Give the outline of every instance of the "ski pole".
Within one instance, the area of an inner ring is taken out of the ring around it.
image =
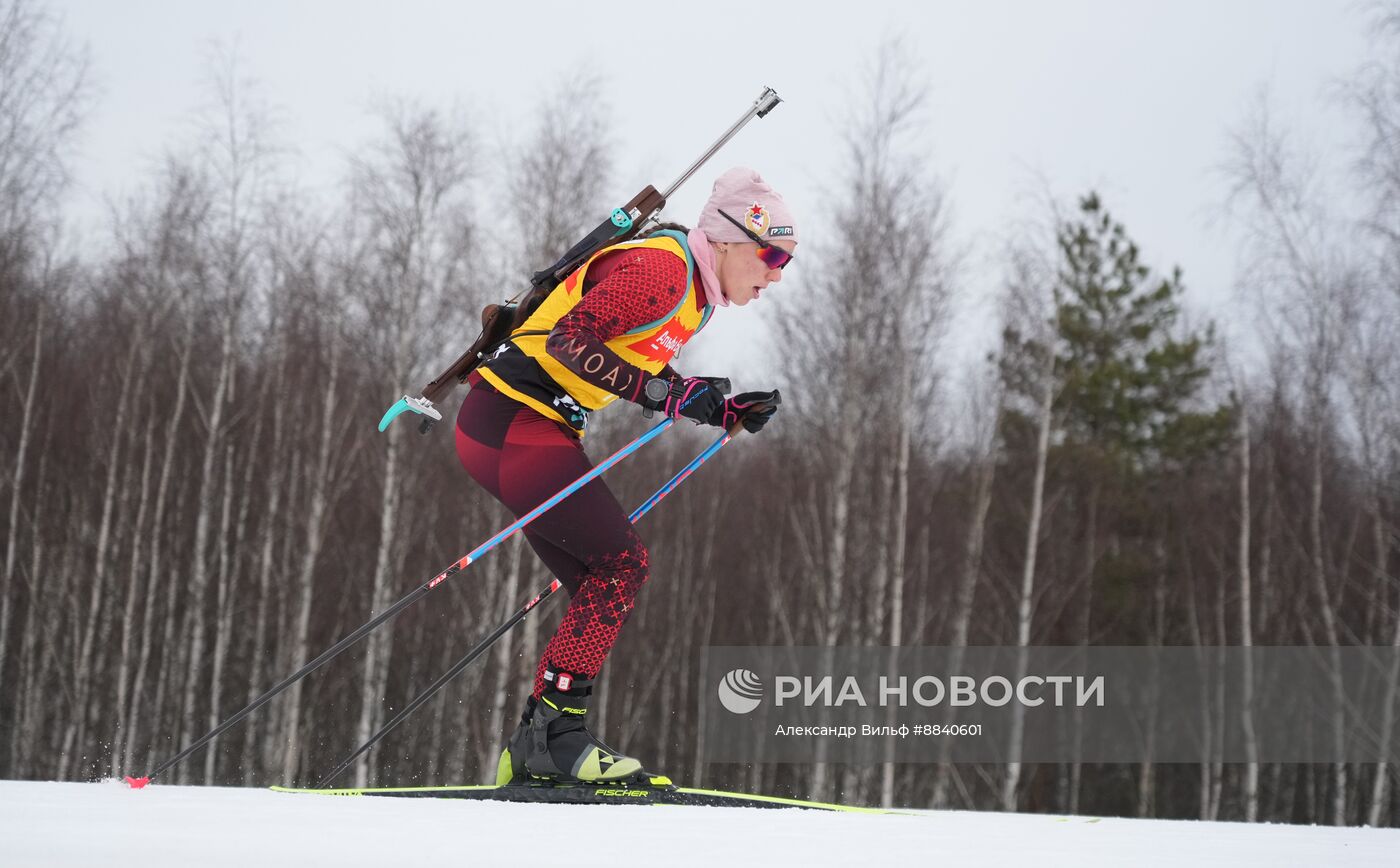
[[[125,780],[133,788],[142,788],[154,778],[224,732],[290,686],[317,669],[386,621],[495,547],[545,512],[659,435],[674,423],[674,418],[667,418],[656,425],[465,556],[342,639],[320,655],[252,701],[247,706],[178,753],[162,762],[150,773],[142,777],[126,776]]]
[[[357,759],[369,750],[420,706],[425,703],[518,623],[523,620],[536,605],[559,589],[561,583],[556,579],[480,642],[384,725],[367,741],[345,758],[315,785],[314,789],[324,789]],[[736,424],[734,431],[727,431],[629,515],[629,522],[634,523],[655,506],[710,457],[731,440],[740,425]]]
[[[428,700],[524,618],[537,604],[557,591],[562,584],[555,578],[551,583],[481,641],[423,692],[390,720],[367,741],[338,764],[334,769],[315,785],[315,789],[324,789],[360,756],[371,748],[415,710]]]

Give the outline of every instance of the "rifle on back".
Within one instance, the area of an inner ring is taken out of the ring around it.
[[[675,191],[754,117],[764,118],[781,100],[772,88],[765,88],[753,105],[678,178],[662,193],[650,184],[597,226],[552,265],[533,274],[529,287],[504,302],[486,305],[481,314],[482,330],[465,352],[442,373],[426,385],[417,398],[405,394],[387,410],[378,425],[382,433],[399,414],[408,411],[421,415],[420,432],[427,433],[442,416],[436,407],[497,347],[519,328],[561,282],[600,249],[636,238],[652,224]]]

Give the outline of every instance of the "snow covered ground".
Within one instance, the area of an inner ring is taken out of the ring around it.
[[[1105,866],[1348,866],[1400,866],[1400,830],[1132,820],[930,811],[896,816],[717,808],[538,805],[417,799],[347,798],[275,793],[256,789],[184,787],[156,784],[135,792],[116,780],[93,784],[0,781],[0,866],[258,866],[589,865],[828,866]]]

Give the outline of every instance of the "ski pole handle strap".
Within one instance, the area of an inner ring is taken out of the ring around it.
[[[745,420],[752,414],[757,417],[763,418],[765,422],[777,411],[777,402],[770,404],[758,404],[751,407],[731,423],[727,429],[730,436],[736,436],[740,431],[745,429]]]
[[[726,400],[710,423],[725,428],[731,435],[735,435],[741,427],[751,433],[758,433],[776,413],[781,403],[781,393],[776,389],[770,392],[746,392]]]
[[[657,377],[645,382],[641,404],[646,411],[658,410],[669,418],[679,418],[683,416],[701,424],[708,423],[713,416],[724,404],[724,395],[730,391],[730,382],[727,378],[715,377],[696,377],[665,379]]]

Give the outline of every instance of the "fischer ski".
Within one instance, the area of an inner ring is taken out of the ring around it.
[[[899,811],[834,804],[779,797],[675,786],[667,777],[653,776],[646,784],[532,783],[524,784],[426,787],[318,789],[271,787],[274,792],[339,796],[372,796],[524,802],[555,804],[663,805],[713,807],[737,807],[767,809],[802,809],[835,812],[897,815]]]

